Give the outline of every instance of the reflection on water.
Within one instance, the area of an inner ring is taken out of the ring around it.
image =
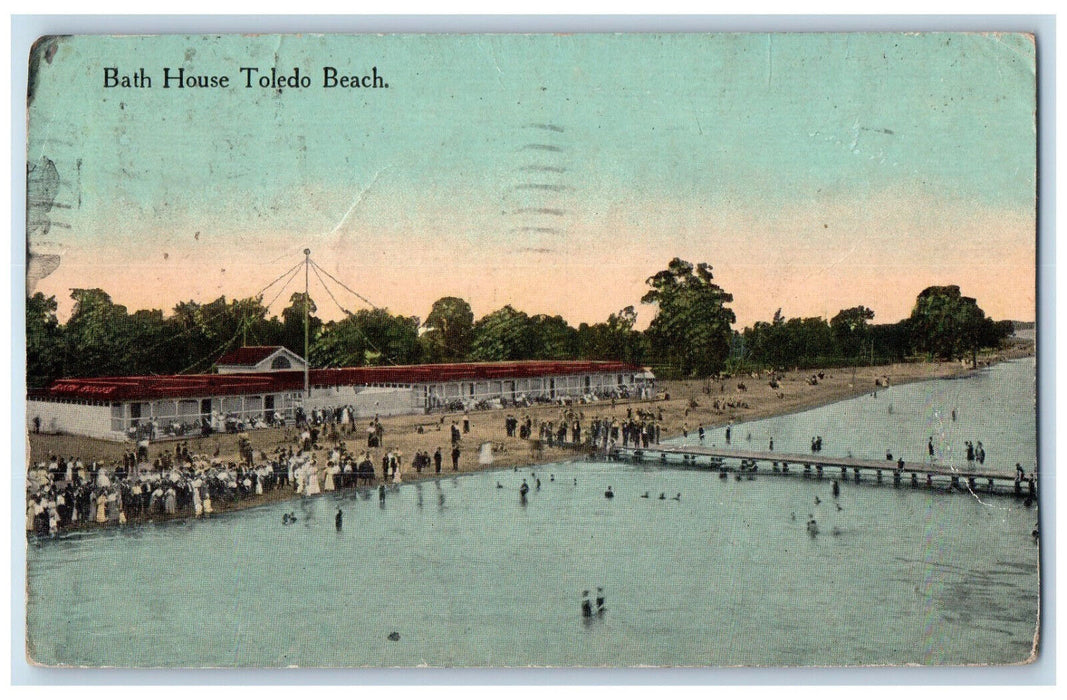
[[[1038,549],[1030,534],[1038,515],[1014,499],[994,497],[983,502],[966,495],[843,483],[839,498],[832,498],[830,481],[761,477],[753,481],[721,480],[705,472],[619,464],[583,463],[537,468],[542,487],[520,502],[519,485],[529,472],[495,471],[387,489],[384,503],[369,489],[271,505],[220,517],[75,535],[29,546],[28,630],[33,658],[42,663],[137,666],[653,665],[772,665],[1018,662],[1028,657],[1038,617]],[[1014,429],[983,419],[971,383],[1003,390],[1008,383],[988,375],[1019,370],[1016,362],[996,368],[981,379],[911,385],[887,391],[895,407],[890,428],[864,418],[845,422],[840,404],[773,421],[776,447],[822,434],[829,450],[883,451],[880,429],[924,447],[927,436],[922,411],[941,410],[949,396],[962,412],[946,443],[966,434],[981,435],[991,455],[1034,454],[1033,410],[1013,421]],[[583,591],[604,588],[607,613],[584,621],[579,610]],[[809,537],[804,524],[811,516],[821,533]],[[765,420],[733,433],[764,431]],[[338,507],[345,513],[341,532],[333,526]],[[283,526],[282,513],[293,511],[299,521]],[[609,484],[616,497],[603,498]]]

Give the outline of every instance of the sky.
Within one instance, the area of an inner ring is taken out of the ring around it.
[[[712,264],[717,282],[733,296],[738,329],[774,315],[826,317],[860,303],[875,310],[875,323],[906,318],[918,293],[929,285],[956,284],[994,319],[1032,320],[1035,316],[1035,48],[1029,36],[1012,34],[776,34],[210,36],[70,37],[42,46],[29,111],[28,163],[40,177],[54,163],[58,178],[50,210],[33,210],[39,191],[30,192],[29,251],[58,258],[58,267],[39,280],[31,258],[28,288],[57,298],[62,319],[71,312],[70,289],[101,287],[132,310],[253,295],[302,259],[305,247],[320,266],[379,307],[425,318],[434,300],[447,295],[466,298],[478,318],[508,303],[529,313],[560,314],[572,324],[601,321],[628,304],[637,307],[639,328],[651,321],[653,308],[639,303],[648,279],[675,257]],[[335,305],[312,277],[312,294],[324,319],[368,306],[334,284]],[[306,77],[307,88],[247,88],[244,67]],[[163,70],[229,77],[225,88],[163,88]],[[326,65],[343,75],[379,74],[388,88],[323,88]],[[304,282],[300,274],[287,288],[269,287],[264,300],[278,314]],[[144,70],[149,88],[104,87],[107,66],[126,77]]]

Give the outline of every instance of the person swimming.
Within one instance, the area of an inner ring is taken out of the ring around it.
[[[840,493],[840,487],[838,481],[834,479],[832,486],[832,494],[834,498],[839,497]]]
[[[679,493],[677,493],[675,497],[672,497],[672,500],[680,501],[681,494]]]
[[[386,493],[384,484],[380,484],[378,489],[379,499],[380,502],[384,503],[385,499],[385,493]]]
[[[519,490],[522,497],[525,498],[529,490],[529,486],[524,478]]]
[[[290,523],[289,516],[290,518],[289,513],[284,513],[283,516],[282,520],[283,524],[287,525]]]
[[[609,485],[604,495],[606,497],[604,498],[609,498],[609,499],[614,497],[614,494],[612,490],[612,487]]]
[[[504,488],[502,484],[498,481],[496,483],[496,488],[501,489],[503,489]]]
[[[550,482],[554,482],[554,474],[550,474]]]
[[[597,594],[596,601],[597,613],[602,614],[606,610],[605,605],[605,598],[602,587],[597,587]]]
[[[541,487],[541,483],[539,478],[537,478],[535,484],[535,488],[539,491]]]
[[[818,505],[821,503],[821,500],[817,495],[814,500],[814,502],[817,506]]]
[[[659,500],[665,500],[665,493],[661,492],[660,497],[659,495]]]
[[[585,590],[583,593],[583,599],[581,603],[581,614],[583,618],[587,618],[592,617],[593,612],[592,608],[592,604],[589,598],[589,591]]]
[[[648,491],[647,491],[640,497],[646,499],[650,497]]]
[[[343,520],[343,515],[342,511],[339,507],[335,516],[335,527],[339,532],[342,528]]]
[[[809,519],[806,526],[808,533],[813,537],[818,534],[818,528],[816,520],[809,514]]]

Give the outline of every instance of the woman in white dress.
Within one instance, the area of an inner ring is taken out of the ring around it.
[[[321,490],[318,478],[318,470],[313,458],[313,460],[306,466],[307,480],[306,495],[310,496],[319,494]]]
[[[323,492],[330,492],[335,490],[335,479],[334,481],[335,468],[332,462],[328,462],[324,474]]]
[[[190,483],[192,497],[194,508],[194,515],[198,518],[202,516],[203,512],[203,502],[200,493],[201,480],[197,478]]]
[[[95,520],[98,523],[105,523],[107,520],[106,509],[107,499],[107,495],[102,491],[97,494],[96,503],[97,508]]]

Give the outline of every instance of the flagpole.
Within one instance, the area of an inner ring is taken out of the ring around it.
[[[309,345],[309,277],[310,249],[304,248],[305,260],[305,284],[304,313],[304,390],[305,398],[310,398],[309,381],[309,359],[308,355]]]

